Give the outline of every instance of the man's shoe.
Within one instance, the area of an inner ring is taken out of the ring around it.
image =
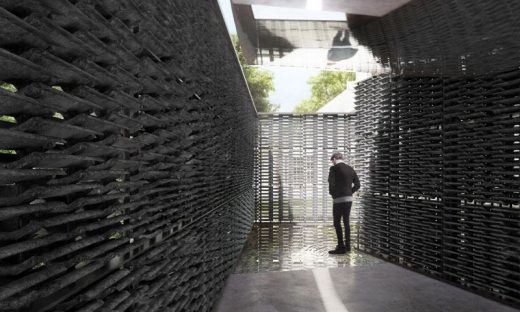
[[[347,252],[347,248],[344,246],[337,246],[336,249],[332,250],[331,250],[327,253],[332,254],[345,254]]]

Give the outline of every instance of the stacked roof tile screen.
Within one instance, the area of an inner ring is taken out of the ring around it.
[[[520,306],[520,134],[520,87],[518,23],[520,8],[517,1],[416,0],[385,16],[353,29],[352,33],[360,43],[367,46],[382,62],[392,67],[392,74],[379,76],[359,83],[357,89],[356,157],[364,195],[359,204],[361,213],[360,247],[364,250],[409,267],[514,305]]]
[[[253,154],[256,131],[255,112],[217,4],[212,1],[70,0],[18,0],[0,2],[0,211],[0,311],[206,311],[210,309],[234,263],[253,222]]]
[[[256,190],[256,222],[328,222],[332,220],[332,200],[328,192],[328,175],[331,164],[329,159],[333,152],[338,151],[344,154],[346,161],[352,164],[352,151],[354,139],[352,116],[348,114],[259,114],[259,137],[257,145]]]
[[[520,12],[520,2],[508,0],[492,1],[453,0],[414,0],[400,8],[363,26],[352,26],[351,33],[361,45],[368,47],[382,63],[391,66],[394,74],[401,75],[428,76],[455,76],[482,75],[507,71],[519,64],[520,56],[517,52],[520,48],[519,32],[520,22],[517,17]]]
[[[520,223],[520,138],[519,71],[511,58],[495,59],[493,55],[471,58],[471,62],[481,61],[484,67],[477,70],[475,65],[452,68],[440,74],[428,64],[420,75],[414,62],[407,63],[408,55],[401,55],[403,62],[400,74],[375,77],[360,83],[357,88],[356,158],[365,194],[360,202],[362,223],[360,237],[361,249],[409,267],[514,305],[520,304],[520,248],[518,243]],[[498,58],[508,56],[512,48],[506,41],[498,50]],[[383,23],[393,16],[415,13],[412,6],[383,19]],[[493,65],[484,63],[491,58],[495,61],[493,70],[486,73],[486,67]],[[460,22],[469,22],[462,16]],[[485,51],[491,46],[482,46]]]
[[[356,128],[357,142],[356,159],[363,189],[363,198],[359,201],[361,224],[359,240],[361,249],[430,275],[450,281],[467,288],[515,304],[520,303],[520,247],[518,243],[520,223],[519,186],[520,177],[519,144],[520,106],[514,104],[519,94],[515,81],[520,77],[520,70],[494,75],[468,79],[449,79],[418,77],[410,78],[381,76],[362,82],[357,87],[358,111]]]

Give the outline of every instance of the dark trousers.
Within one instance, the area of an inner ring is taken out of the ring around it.
[[[336,231],[338,244],[339,246],[343,246],[350,247],[350,232],[349,219],[350,211],[352,206],[352,202],[345,202],[341,203],[333,203],[333,218],[334,226]],[[345,226],[345,240],[343,240],[343,233],[341,223],[342,218]]]

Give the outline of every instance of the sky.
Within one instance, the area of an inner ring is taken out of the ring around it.
[[[233,18],[230,0],[218,0],[219,5],[221,9],[227,27],[229,32],[233,34],[236,34],[236,29]]]
[[[312,69],[292,67],[268,66],[266,69],[272,72],[274,77],[273,82],[275,86],[275,91],[271,93],[269,98],[272,103],[280,105],[279,112],[292,112],[294,107],[303,100],[309,98],[311,95],[311,91],[309,86],[306,81],[313,76],[318,74],[321,70],[317,69]]]
[[[269,98],[272,103],[280,105],[279,112],[292,112],[294,107],[304,99],[309,98],[311,94],[310,87],[307,83],[308,79],[313,76],[318,74],[320,70],[312,68],[284,67],[277,66],[262,66],[262,70],[268,70],[273,73],[274,78],[273,83],[275,87],[275,91],[270,93]],[[266,7],[267,6],[253,6],[255,17],[260,18],[275,17],[283,19],[308,19],[331,20],[338,20],[345,19],[344,13],[313,11]],[[220,6],[229,32],[237,34],[233,18],[231,7],[230,0],[218,0]]]
[[[260,19],[267,19],[296,20],[321,20],[344,21],[347,19],[345,13],[339,12],[332,12],[322,11],[318,8],[313,9],[312,7],[309,9],[298,9],[278,7],[274,8],[270,6],[253,5],[253,10],[255,18]]]

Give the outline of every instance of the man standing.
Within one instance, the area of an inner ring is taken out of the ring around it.
[[[360,183],[357,175],[352,167],[344,163],[342,153],[333,153],[330,159],[334,165],[330,167],[328,179],[329,187],[329,193],[333,198],[333,220],[338,242],[336,249],[329,251],[329,254],[343,254],[350,250],[350,234],[349,217],[353,199],[352,196],[360,187]],[[345,226],[345,241],[343,237],[341,222],[342,219]]]

